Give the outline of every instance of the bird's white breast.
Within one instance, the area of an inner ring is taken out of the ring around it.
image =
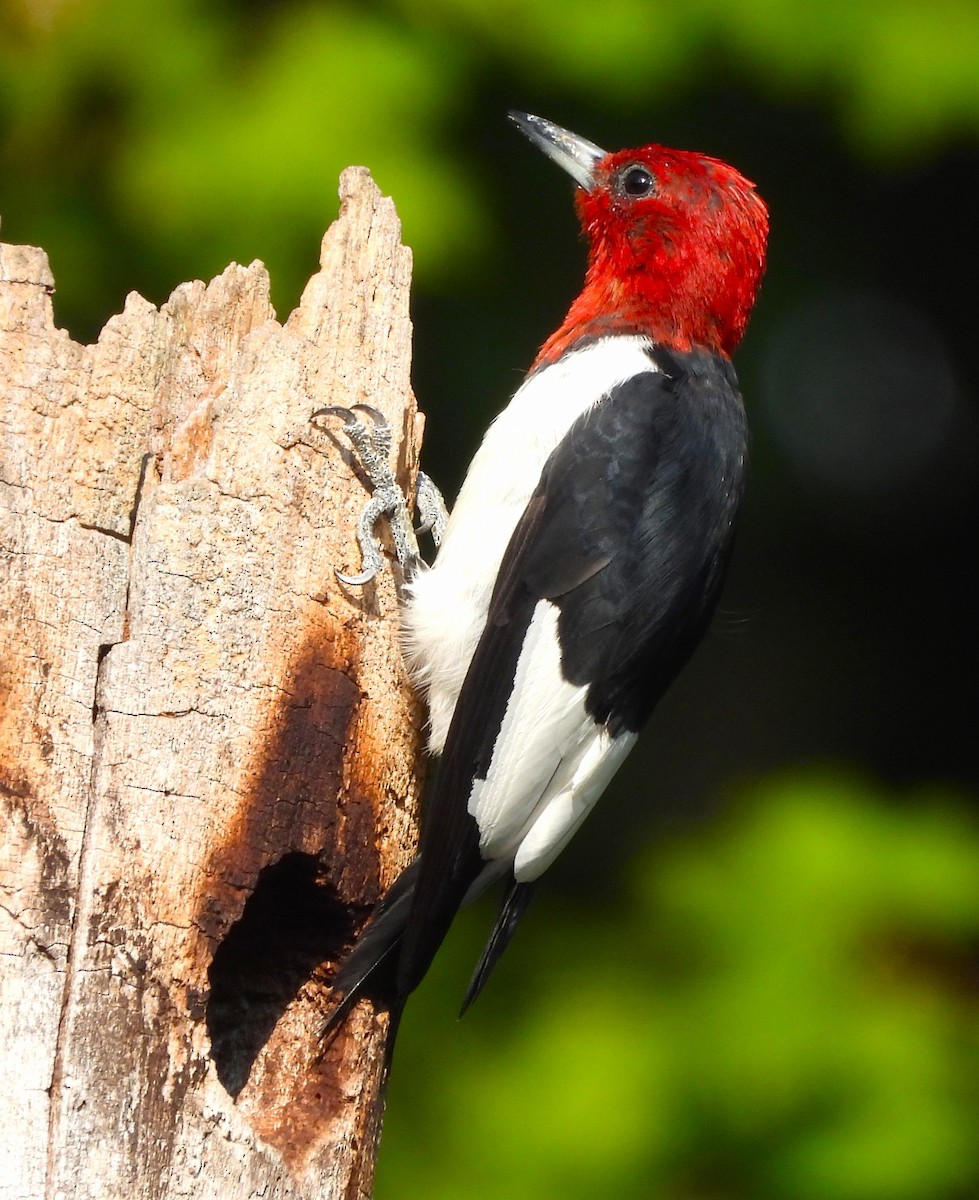
[[[603,338],[567,355],[530,376],[492,424],[472,462],[450,518],[435,564],[415,577],[402,617],[406,655],[415,683],[427,692],[430,717],[430,749],[436,754],[442,751],[453,710],[485,622],[492,589],[511,535],[538,482],[545,462],[576,419],[621,383],[639,373],[657,370],[646,350],[650,344],[647,338],[632,335]]]

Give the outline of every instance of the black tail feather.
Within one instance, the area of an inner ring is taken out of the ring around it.
[[[493,968],[510,942],[533,894],[534,883],[520,883],[513,879],[505,896],[492,932],[471,979],[460,1012],[461,1017],[481,992]]]
[[[397,952],[408,919],[419,868],[417,857],[401,874],[375,908],[345,960],[341,963],[332,985],[337,1001],[327,1017],[321,1036],[325,1039],[336,1029],[359,998],[369,981],[387,994],[384,999],[395,1006],[398,1000],[394,986]]]
[[[396,1028],[408,993],[397,987],[398,962],[402,939],[410,914],[420,867],[420,858],[416,858],[402,873],[375,908],[345,960],[340,965],[333,981],[334,1004],[325,1021],[321,1036],[325,1041],[332,1036],[368,986],[389,1005]],[[533,894],[534,884],[511,880],[489,939],[473,974],[460,1011],[460,1017],[479,995],[495,965],[509,944]],[[393,1034],[388,1044],[393,1046]]]

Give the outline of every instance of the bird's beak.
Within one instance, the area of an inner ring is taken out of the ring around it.
[[[579,185],[586,190],[591,190],[595,183],[594,170],[597,163],[606,156],[606,152],[591,142],[539,116],[510,110],[509,117],[526,137],[574,178]]]

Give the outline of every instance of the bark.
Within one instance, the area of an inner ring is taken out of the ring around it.
[[[0,780],[0,1079],[0,1196],[13,1198],[368,1197],[381,1114],[387,1014],[362,1001],[325,1053],[317,1035],[329,998],[327,980],[355,925],[413,853],[421,719],[398,652],[394,572],[359,592],[339,585],[333,569],[359,570],[353,524],[367,495],[343,439],[309,422],[315,408],[368,401],[392,421],[401,480],[413,486],[421,429],[410,388],[409,256],[393,206],[359,167],[341,177],[342,215],[323,238],[321,269],[284,325],[274,319],[265,268],[232,266],[210,284],[184,283],[159,310],[134,293],[92,346],[79,346],[52,323],[52,278],[41,250],[0,245]]]

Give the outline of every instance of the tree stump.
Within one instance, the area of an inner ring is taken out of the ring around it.
[[[0,814],[0,1078],[0,1196],[22,1198],[369,1197],[382,1107],[387,1014],[362,1001],[325,1051],[318,1036],[329,1001],[328,975],[362,917],[414,852],[422,715],[409,687],[398,644],[394,572],[358,592],[338,583],[333,568],[360,569],[353,527],[367,492],[343,440],[309,418],[322,405],[370,402],[392,422],[399,478],[413,488],[422,428],[410,389],[409,257],[394,209],[360,167],[341,176],[341,215],[322,240],[321,269],[284,325],[274,318],[264,266],[231,266],[213,282],[182,284],[159,310],[134,293],[92,346],[80,346],[53,325],[48,261],[39,249],[0,245]]]

